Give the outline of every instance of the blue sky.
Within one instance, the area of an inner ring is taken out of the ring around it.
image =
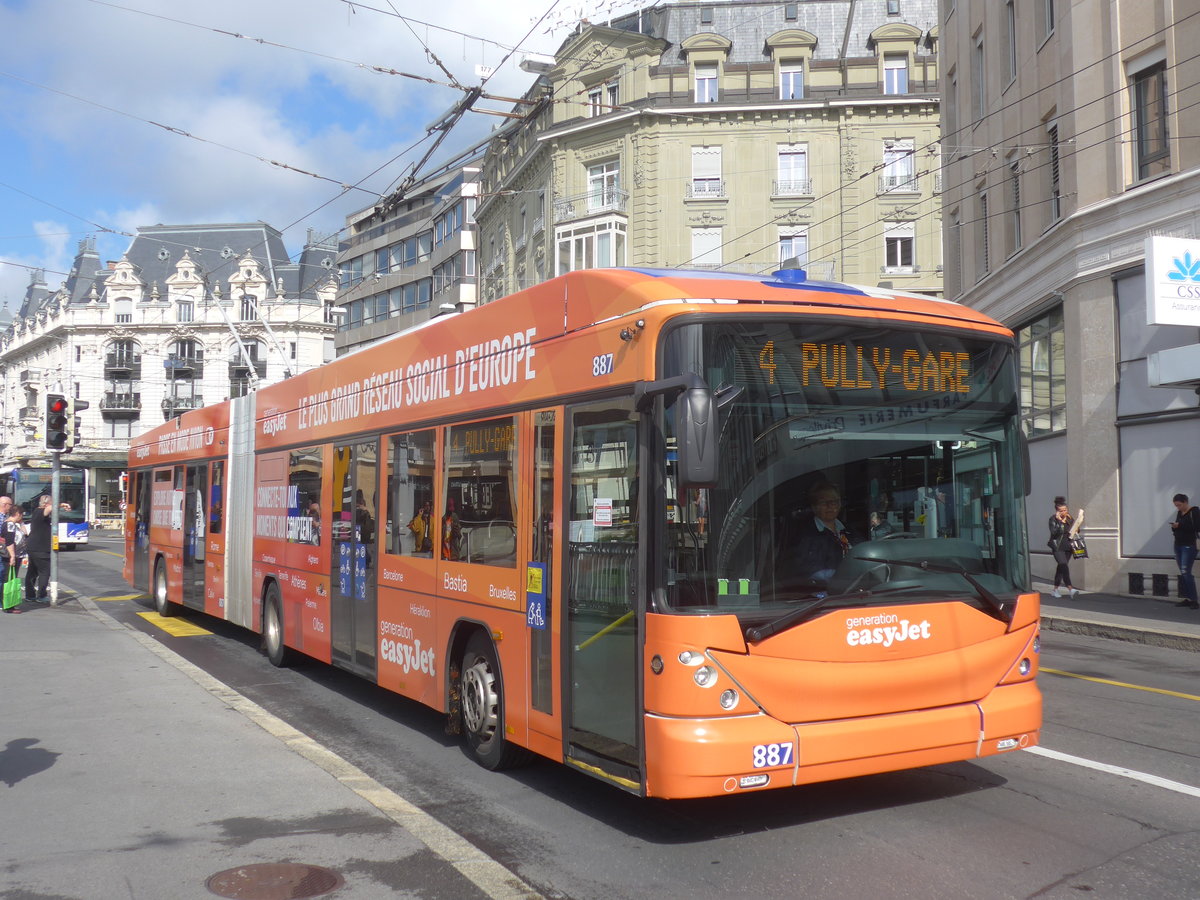
[[[478,84],[477,66],[499,67],[486,89],[499,95],[519,96],[532,82],[516,65],[525,52],[551,54],[582,16],[596,20],[638,5],[620,0],[448,0],[435,4],[393,0],[222,0],[186,4],[173,0],[0,0],[0,300],[15,311],[30,280],[30,267],[44,268],[50,288],[60,285],[81,239],[95,234],[101,260],[118,259],[138,226],[262,220],[283,230],[289,252],[298,253],[308,228],[329,234],[343,227],[346,213],[371,205],[375,194],[354,190],[339,198],[339,184],[354,184],[394,157],[400,157],[362,185],[372,191],[386,191],[422,153],[425,128],[462,95],[457,90],[369,70],[374,65],[444,81],[448,80],[426,51],[427,46],[463,85]],[[500,118],[475,114],[465,118],[445,142],[438,159],[483,137]],[[255,157],[278,161],[330,181],[275,167]],[[153,123],[184,131],[202,140],[181,136]],[[503,67],[504,56],[521,45]]]

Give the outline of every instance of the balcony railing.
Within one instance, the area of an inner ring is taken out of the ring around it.
[[[604,188],[569,197],[556,198],[554,202],[554,222],[559,223],[582,218],[603,212],[625,212],[629,196],[628,192],[613,188]]]
[[[253,360],[249,363],[241,360],[230,361],[229,368],[229,376],[231,380],[248,378],[250,369],[253,368],[258,378],[261,379],[266,378],[267,364],[266,360]]]
[[[202,396],[195,396],[173,397],[166,397],[160,402],[165,416],[169,418],[174,415],[190,410],[198,409],[204,406],[204,402]]]
[[[899,175],[879,175],[878,193],[896,192],[920,192],[919,176],[915,174],[903,174]]]
[[[164,367],[167,372],[168,378],[203,378],[203,359],[199,357],[184,357],[171,355],[164,360]]]
[[[141,393],[122,392],[106,392],[100,400],[100,407],[102,415],[113,417],[136,417],[141,411]]]
[[[773,196],[807,196],[812,194],[812,179],[792,179],[790,180],[777,180],[773,182]]]
[[[544,229],[545,221],[544,216],[539,216],[533,220],[530,231],[531,236],[541,233]]]
[[[141,378],[142,358],[141,353],[131,352],[122,352],[121,351],[105,353],[105,374],[128,373],[130,378]]]
[[[723,180],[717,179],[706,179],[704,180],[694,180],[685,187],[685,199],[716,199],[725,197],[725,188]]]

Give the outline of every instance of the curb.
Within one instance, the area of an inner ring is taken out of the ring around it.
[[[1132,626],[1092,620],[1054,616],[1042,616],[1041,625],[1044,630],[1088,636],[1094,636],[1152,646],[1196,652],[1200,652],[1200,636],[1183,633],[1148,629]]]

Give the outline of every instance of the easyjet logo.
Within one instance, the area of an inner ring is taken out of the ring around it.
[[[265,435],[271,436],[287,430],[287,418],[286,414],[280,414],[263,420],[262,431]]]
[[[931,636],[931,625],[928,620],[913,622],[908,619],[901,619],[895,613],[847,618],[846,643],[851,646],[880,645],[886,648],[905,641],[928,640]]]

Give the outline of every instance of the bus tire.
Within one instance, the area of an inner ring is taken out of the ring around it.
[[[155,610],[159,616],[166,618],[176,615],[176,608],[169,598],[169,590],[164,560],[160,557],[155,562],[153,586],[153,599]]]
[[[526,750],[511,743],[505,737],[503,689],[499,665],[493,645],[485,633],[477,631],[468,639],[461,666],[461,704],[462,730],[470,753],[479,764],[494,771],[512,767],[526,762],[530,756]]]
[[[273,582],[267,589],[263,607],[263,645],[267,658],[273,666],[282,668],[291,664],[293,657],[292,650],[285,645],[281,599],[278,588]]]

